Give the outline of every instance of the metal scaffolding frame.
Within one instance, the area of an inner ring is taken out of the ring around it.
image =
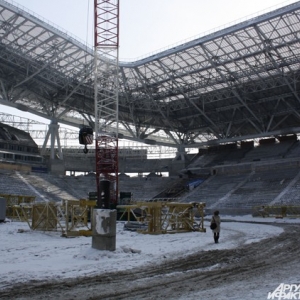
[[[98,205],[106,205],[100,201],[102,192],[100,184],[100,180],[104,179],[110,181],[110,204],[116,205],[118,200],[118,127],[119,121],[118,108],[119,82],[118,78],[119,62],[119,0],[94,0],[95,24],[94,23],[95,35],[94,43],[95,51],[95,70],[94,74],[95,78],[94,84],[95,110],[95,125],[96,145],[95,149],[96,153],[96,181],[98,197]],[[115,128],[115,132],[109,132],[108,125],[114,124]]]

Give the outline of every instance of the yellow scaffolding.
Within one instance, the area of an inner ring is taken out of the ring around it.
[[[79,200],[64,200],[62,206],[64,213],[65,225],[64,236],[91,236],[92,234],[91,223],[89,222],[92,218],[93,209],[96,205],[96,201],[90,200],[81,199]]]
[[[58,215],[58,211],[57,204],[55,203],[45,202],[47,203],[42,203],[34,204],[32,207],[32,221],[31,226],[30,226],[32,230],[51,231],[55,231],[59,228],[63,231],[63,227],[61,223],[57,217]]]
[[[255,217],[265,217],[284,218],[299,218],[300,216],[300,206],[292,205],[272,205],[270,206],[257,206],[253,207],[252,216]]]
[[[12,212],[11,217],[22,221],[26,221],[32,230],[53,231],[61,230],[63,236],[92,236],[92,231],[91,218],[93,210],[96,205],[96,200],[64,200],[60,203],[54,202],[34,203],[35,197],[9,195],[9,204]],[[133,216],[134,220],[142,223],[146,225],[145,229],[140,229],[139,232],[150,234],[176,233],[193,231],[206,232],[204,225],[204,213],[205,203],[182,203],[165,201],[140,202],[130,205],[119,205],[117,208],[124,211],[120,219],[127,215],[127,222]]]
[[[204,213],[205,203],[189,203],[167,202],[158,202],[137,202],[136,204],[128,205],[118,205],[117,208],[124,210],[124,211],[120,218],[121,219],[127,215],[127,221],[130,222],[133,216],[136,222],[144,223],[147,227],[147,229],[139,229],[138,232],[150,234],[172,233],[196,231],[202,232],[206,232],[206,228],[204,228]],[[196,214],[199,215],[199,219],[194,218]]]
[[[1,197],[5,197],[8,203],[7,208],[8,214],[6,215],[12,219],[16,219],[20,221],[27,222],[29,226],[32,230],[53,231],[61,230],[63,236],[91,236],[92,232],[91,225],[88,218],[92,215],[93,207],[96,207],[96,201],[83,199],[77,200],[64,200],[60,203],[56,202],[43,202],[35,203],[35,197],[29,196],[11,195],[1,194]]]
[[[0,194],[0,197],[2,197],[6,199],[6,216],[9,218],[14,218],[12,219],[18,218],[22,221],[26,221],[26,218],[22,220],[21,218],[22,214],[20,206],[24,206],[31,207],[31,206],[35,201],[35,196],[22,195],[6,194]],[[26,212],[31,214],[31,212],[30,211]]]

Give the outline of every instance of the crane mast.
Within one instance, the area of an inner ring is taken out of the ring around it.
[[[117,203],[118,197],[118,98],[119,82],[118,78],[119,70],[119,0],[94,0],[94,53],[95,57],[94,70],[95,125],[96,155],[96,177],[98,198],[97,203],[102,208],[114,208]],[[101,185],[106,182],[109,186],[109,199],[105,196],[103,200],[103,190],[108,189]],[[107,131],[112,127],[117,129],[112,132]]]

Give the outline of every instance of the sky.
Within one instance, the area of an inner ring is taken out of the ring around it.
[[[0,238],[1,242],[0,257],[0,297],[3,289],[8,288],[12,285],[37,280],[45,280],[71,278],[82,276],[91,276],[104,273],[108,270],[113,271],[128,270],[139,266],[156,263],[166,259],[189,255],[200,249],[204,251],[219,249],[232,249],[278,235],[284,231],[281,227],[276,226],[276,223],[300,223],[300,219],[280,219],[253,217],[249,215],[240,217],[222,216],[222,219],[230,222],[222,222],[221,232],[219,244],[214,243],[208,220],[205,221],[206,233],[196,232],[156,235],[150,235],[124,230],[124,222],[117,222],[116,245],[116,251],[105,251],[97,250],[91,247],[92,237],[61,238],[61,232],[44,232],[30,230],[26,222],[13,221],[6,219],[6,223],[0,223]],[[243,291],[243,295],[236,294],[232,299],[240,300],[267,299],[267,293],[272,291],[270,287],[276,288],[281,282],[282,278],[277,278],[274,273],[271,282],[266,281],[255,289],[255,295],[247,295],[247,287],[242,286],[246,283],[238,281],[234,283],[236,291]],[[184,300],[204,299],[202,293],[194,289],[193,293],[185,296]],[[219,297],[222,291],[215,290],[216,299],[225,299]],[[258,222],[252,223],[235,223],[240,220],[245,221]],[[262,225],[262,221],[271,223]],[[283,278],[288,282],[289,278]]]
[[[282,0],[253,0],[249,1],[243,0],[216,0],[212,1],[200,0],[119,0],[120,5],[119,18],[120,31],[119,33],[120,41],[119,56],[121,61],[128,59],[133,60],[164,48],[171,48],[172,44],[177,44],[193,37],[200,37],[204,33],[227,25],[233,22],[238,23],[243,19],[247,19],[251,16],[256,16],[262,14],[265,10],[270,11],[275,9],[297,1],[293,0],[286,1]],[[14,0],[14,2],[37,14],[47,20],[57,25],[86,43],[93,46],[93,6],[94,0]]]
[[[121,61],[134,61],[141,58],[182,43],[187,40],[203,36],[207,32],[227,27],[233,23],[238,23],[244,20],[298,1],[292,0],[285,1],[281,0],[217,0],[211,1],[203,0],[120,0],[119,20],[120,28],[119,36],[120,40],[119,55]],[[74,36],[86,44],[93,46],[93,6],[94,0],[7,0],[30,11]],[[29,118],[34,115],[0,105],[0,111]],[[34,119],[49,123],[49,121],[34,116]]]

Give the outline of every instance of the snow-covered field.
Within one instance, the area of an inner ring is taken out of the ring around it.
[[[284,229],[273,225],[277,223],[300,223],[299,219],[286,219],[252,218],[251,216],[237,217],[223,216],[222,219],[227,221],[222,223],[221,235],[219,244],[214,244],[208,221],[205,221],[206,233],[197,232],[157,235],[147,235],[123,230],[124,222],[117,222],[116,251],[99,251],[91,247],[91,237],[83,237],[67,238],[61,237],[59,232],[47,232],[31,231],[26,223],[8,221],[0,224],[0,238],[1,242],[0,253],[0,291],[20,282],[28,282],[38,280],[47,280],[63,278],[73,278],[81,276],[91,276],[112,271],[123,270],[154,263],[158,263],[166,259],[192,254],[200,249],[205,251],[217,249],[231,249],[236,247],[265,239],[269,237],[279,235]],[[237,222],[237,221],[250,221],[254,223]],[[271,224],[257,224],[263,221]]]

